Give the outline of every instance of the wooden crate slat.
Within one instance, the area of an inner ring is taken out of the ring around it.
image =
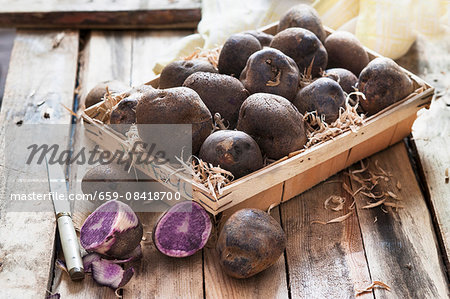
[[[381,168],[392,175],[389,181],[381,180],[378,186],[374,188],[373,193],[377,194],[391,190],[401,199],[395,202],[405,207],[397,210],[386,206],[387,214],[379,206],[371,209],[362,209],[368,202],[368,198],[361,194],[356,194],[356,205],[367,259],[372,279],[384,282],[391,287],[391,291],[375,289],[375,298],[403,298],[407,297],[416,298],[448,298],[449,294],[444,267],[439,255],[437,244],[429,212],[414,175],[404,144],[399,143],[390,148],[369,158],[369,172],[380,173],[375,164],[377,159]],[[359,184],[352,180],[352,189],[359,188]],[[400,182],[401,189],[397,189],[397,182]],[[359,169],[359,166],[353,166],[351,170]]]
[[[219,262],[219,256],[214,246],[204,248],[204,274],[206,298],[289,298],[286,275],[285,260],[284,253],[272,267],[248,279],[235,279],[228,276],[222,269]],[[271,215],[280,222],[279,207],[271,210]]]
[[[56,124],[70,124],[71,116],[62,106],[72,107],[74,94],[77,64],[79,35],[77,31],[23,31],[19,30],[14,43],[1,111],[0,120],[0,148],[4,149],[7,141],[9,146],[15,140],[4,140],[6,126],[21,121],[25,124],[49,123]],[[5,213],[5,204],[0,205],[0,224],[1,256],[2,268],[0,272],[0,285],[3,298],[43,298],[48,295],[47,291],[51,282],[52,274],[56,223],[52,205],[49,201],[44,203],[46,207],[46,212],[15,212]],[[42,184],[39,190],[32,190],[25,184],[21,185],[21,190],[5,190],[6,180],[15,175],[15,171],[6,167],[3,159],[12,158],[1,155],[0,172],[1,177],[0,192],[5,195],[11,192],[18,192],[25,193],[33,191],[40,193],[49,193],[48,184]],[[59,138],[55,137],[55,142],[63,146],[69,143],[69,137]],[[48,120],[43,117],[45,109],[53,109]],[[46,173],[42,172],[37,178],[46,181]],[[45,99],[45,104],[37,105]],[[59,40],[59,44],[55,45],[55,40]]]
[[[111,0],[105,1],[94,1],[84,0],[70,1],[66,0],[62,1],[53,0],[45,1],[38,1],[22,0],[16,1],[0,0],[0,27],[41,28],[66,28],[113,29],[176,28],[195,28],[201,18],[201,0],[184,0],[178,1],[162,0],[141,1],[137,0],[125,1],[115,1]]]
[[[351,212],[352,197],[342,188],[343,181],[349,185],[347,178],[343,173],[339,173],[329,180],[314,187],[310,190],[287,202],[280,205],[283,227],[287,235],[287,247],[286,252],[291,294],[292,298],[353,298],[355,294],[355,289],[364,287],[370,283],[370,279],[357,216],[355,212],[345,222],[325,225],[310,223],[316,220],[325,222]],[[329,206],[327,210],[323,207],[325,200],[332,195],[343,196],[346,200],[342,211],[332,211]],[[360,298],[373,298],[371,293],[357,297]]]

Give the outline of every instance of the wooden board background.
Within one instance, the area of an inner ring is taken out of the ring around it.
[[[110,28],[120,29],[131,28],[135,29],[162,28],[195,28],[201,18],[201,0],[156,0],[144,1],[136,0],[118,1],[108,0],[104,1],[100,0],[65,0],[61,1],[55,0],[20,0],[16,1],[0,0],[0,27],[41,28]]]
[[[408,154],[409,148],[403,141],[388,149],[369,158],[370,167],[374,167],[376,161],[387,171],[391,172],[391,181],[382,183],[380,190],[395,189],[397,180],[401,182],[401,189],[396,191],[404,208],[398,210],[387,208],[387,214],[379,207],[367,210],[362,207],[371,200],[360,194],[355,197],[356,210],[351,209],[352,199],[343,187],[342,182],[347,183],[354,192],[359,186],[342,172],[270,212],[279,221],[286,232],[288,241],[287,249],[274,267],[248,280],[236,280],[225,276],[218,265],[214,248],[209,245],[202,251],[187,259],[174,260],[161,255],[148,240],[143,241],[144,259],[134,263],[136,274],[122,292],[124,298],[182,297],[204,298],[299,298],[354,298],[356,289],[366,287],[372,280],[380,280],[392,287],[391,291],[377,289],[357,298],[449,298],[448,282],[444,262],[440,255],[449,247],[445,236],[448,204],[441,196],[449,189],[441,175],[447,152],[423,149],[417,142],[418,160],[424,170],[425,185],[430,194],[420,192],[423,181],[417,179]],[[1,114],[2,124],[20,119],[31,122],[42,122],[41,111],[27,108],[49,94],[46,88],[58,91],[55,101],[71,107],[77,70],[78,44],[85,45],[78,71],[78,78],[81,90],[88,89],[98,81],[119,79],[134,85],[148,81],[155,60],[145,53],[151,49],[156,58],[171,42],[189,33],[185,31],[92,32],[81,42],[77,32],[68,31],[57,50],[47,51],[59,32],[32,32],[20,31],[14,47],[12,61]],[[50,213],[34,215],[23,213],[16,215],[0,215],[1,268],[0,285],[6,297],[44,297],[47,290],[60,293],[63,298],[115,298],[113,290],[97,286],[89,276],[82,283],[72,283],[60,269],[51,270],[54,260],[54,216]],[[323,208],[324,200],[332,194],[346,197],[343,211],[334,212]],[[41,85],[42,65],[47,65],[48,75],[63,74],[48,87]],[[159,214],[140,214],[146,232],[150,232]],[[315,220],[326,221],[348,213],[353,213],[345,222],[325,225],[311,222]],[[68,124],[70,116],[59,109],[53,120]],[[0,189],[4,193],[5,168],[4,160],[0,160],[2,179]],[[416,64],[427,57],[417,57],[402,64],[408,68],[408,63]],[[41,88],[37,96],[29,97],[33,87]],[[24,85],[22,74],[26,70],[29,74]],[[431,65],[434,73],[443,70]],[[76,176],[76,169],[71,169],[71,176]],[[444,93],[440,99],[448,99],[448,95]],[[359,165],[354,165],[351,170],[359,169]],[[49,63],[58,59],[59,64]],[[120,56],[121,64],[115,63]]]

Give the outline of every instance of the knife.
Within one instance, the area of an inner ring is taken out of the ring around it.
[[[65,176],[63,169],[60,164],[49,164],[46,156],[45,155],[50,192],[54,206],[60,239],[64,256],[67,269],[70,277],[73,281],[84,279],[84,272],[78,240],[71,217],[71,212],[70,203],[67,194],[67,188]]]

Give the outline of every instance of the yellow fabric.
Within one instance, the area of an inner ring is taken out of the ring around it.
[[[417,33],[421,33],[430,37],[441,37],[445,34],[448,36],[450,1],[434,0],[333,0],[317,0],[313,5],[321,16],[324,24],[334,29],[338,29],[346,23],[357,17],[355,30],[355,34],[362,43],[369,48],[385,56],[395,59],[400,57],[406,53],[415,40]]]
[[[158,74],[164,66],[180,57],[187,56],[199,48],[212,48],[223,43],[232,34],[246,30],[255,29],[279,20],[288,9],[297,4],[302,3],[312,4],[321,17],[324,24],[334,29],[347,30],[353,32],[364,45],[385,56],[395,59],[404,55],[415,40],[417,33],[421,33],[430,37],[449,38],[450,14],[450,0],[316,0],[313,4],[313,0],[206,0],[202,0],[202,19],[198,26],[198,34],[188,36],[173,45],[168,51],[165,56],[160,58],[153,70]]]

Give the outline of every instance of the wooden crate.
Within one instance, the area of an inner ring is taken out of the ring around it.
[[[223,211],[225,217],[237,209],[248,207],[265,209],[288,200],[301,193],[357,161],[384,149],[406,137],[410,132],[418,110],[428,105],[431,101],[434,91],[433,87],[407,70],[402,69],[414,81],[415,89],[422,87],[423,91],[419,93],[408,97],[367,118],[364,125],[355,132],[349,129],[332,140],[319,144],[291,157],[286,157],[235,181],[223,188],[220,195],[215,196],[204,186],[178,173],[172,168],[166,165],[151,165],[145,169],[140,165],[136,166],[151,177],[158,180],[174,191],[181,192],[184,197],[199,201],[213,216]],[[109,126],[98,120],[103,118],[103,109],[97,109],[105,104],[101,102],[83,111],[82,116],[87,127],[86,134],[97,143],[109,150],[122,150],[126,148],[125,137],[112,130]],[[277,23],[262,28],[262,31],[272,34],[276,33]],[[367,48],[370,60],[382,56]],[[159,83],[159,76],[146,84],[157,87]],[[187,185],[192,186],[192,192],[185,192]],[[331,34],[333,30],[326,28],[327,34]],[[170,177],[170,184],[165,180]]]

